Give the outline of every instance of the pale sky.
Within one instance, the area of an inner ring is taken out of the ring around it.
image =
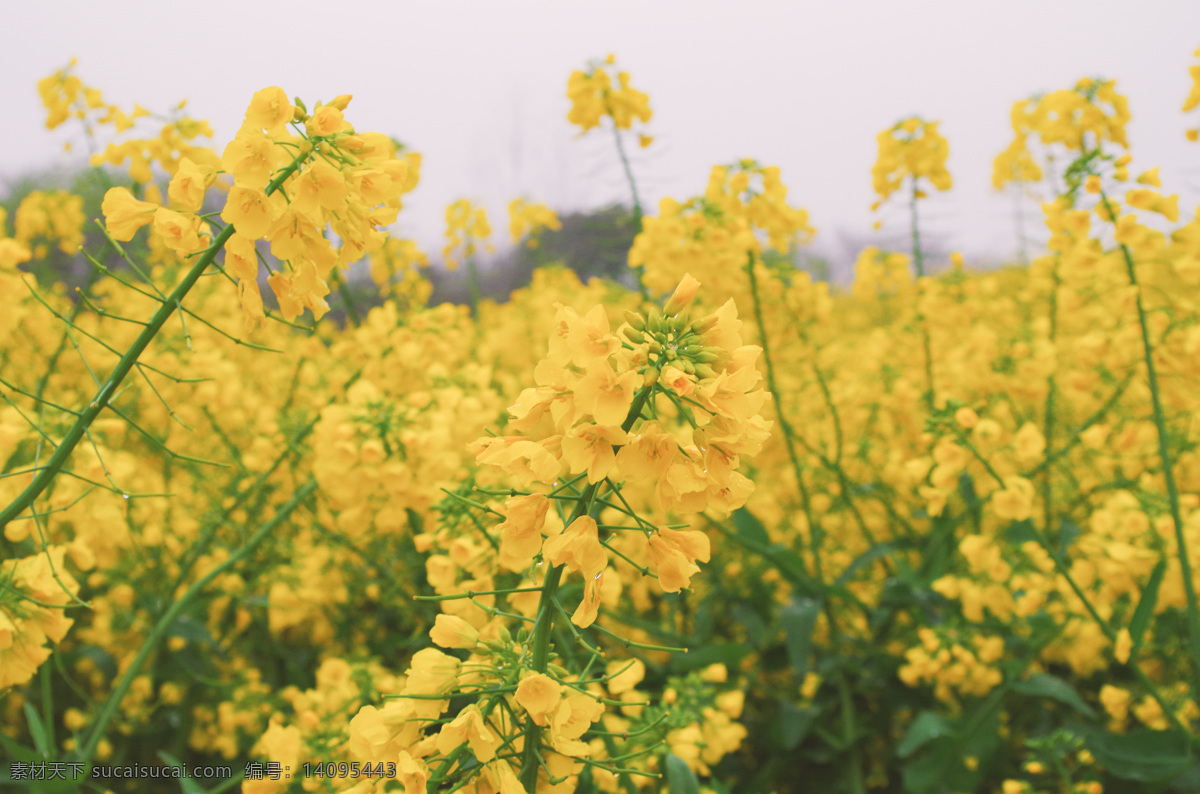
[[[0,64],[0,99],[6,112],[0,147],[0,187],[28,170],[63,162],[62,144],[73,132],[46,130],[34,83],[77,57],[79,76],[118,105],[164,111],[185,97],[192,115],[212,121],[218,151],[236,130],[252,93],[271,84],[309,101],[353,93],[347,117],[360,131],[375,130],[397,137],[425,156],[421,184],[407,201],[397,228],[439,258],[445,205],[462,196],[485,203],[499,245],[508,244],[506,201],[521,194],[565,212],[628,199],[610,135],[595,131],[582,138],[566,120],[565,81],[572,70],[612,52],[651,101],[653,146],[637,154],[634,166],[650,215],[663,195],[685,199],[702,191],[711,166],[745,157],[780,166],[793,203],[809,210],[819,250],[838,250],[839,235],[867,238],[873,221],[870,175],[878,132],[911,113],[938,121],[950,144],[954,190],[926,204],[924,231],[972,257],[995,259],[1015,253],[1011,199],[991,191],[992,158],[1011,140],[1011,103],[1034,93],[1070,87],[1082,76],[1113,77],[1132,105],[1129,136],[1137,170],[1160,165],[1165,193],[1180,192],[1182,212],[1192,214],[1200,197],[1200,146],[1184,140],[1184,127],[1200,125],[1200,112],[1181,114],[1200,37],[1200,1],[1129,2],[1039,0],[862,2],[636,2],[501,1],[207,2],[57,0],[51,4],[6,2]],[[901,232],[906,218],[899,206],[884,214],[885,230]]]

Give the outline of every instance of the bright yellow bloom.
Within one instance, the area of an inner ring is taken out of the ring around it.
[[[499,525],[500,537],[500,561],[511,570],[518,572],[526,569],[542,547],[542,530],[551,501],[542,494],[532,494],[512,498],[506,501],[505,521]]]
[[[525,677],[519,683],[515,695],[517,701],[529,714],[536,724],[543,726],[547,725],[549,717],[557,708],[562,696],[562,686],[545,674],[533,674]]]
[[[236,185],[230,189],[225,206],[221,214],[223,220],[235,226],[238,234],[250,239],[259,239],[265,237],[271,226],[273,218],[273,208],[270,200],[262,189],[248,187],[240,185]]]
[[[485,722],[477,704],[472,703],[466,707],[450,722],[444,725],[437,736],[436,744],[439,754],[448,755],[462,744],[467,743],[478,761],[484,763],[491,761],[495,756],[497,749],[501,743],[501,739]]]
[[[478,642],[479,634],[476,629],[460,617],[446,614],[440,614],[436,617],[434,626],[429,633],[434,643],[444,648],[473,649]]]
[[[115,240],[130,241],[137,230],[153,222],[158,205],[135,199],[128,189],[121,187],[109,188],[105,195],[101,208],[105,218],[106,227]]]
[[[254,94],[245,115],[245,122],[256,130],[265,132],[269,137],[278,138],[284,134],[288,123],[292,121],[295,110],[288,99],[285,91],[276,85],[259,90]]]
[[[701,531],[681,531],[662,527],[649,538],[651,567],[658,574],[660,586],[664,592],[677,592],[689,586],[691,577],[700,570],[696,562],[708,562],[710,558],[710,545],[708,537]]]
[[[549,538],[544,542],[543,550],[547,559],[554,565],[565,565],[567,569],[581,574],[585,580],[593,579],[604,570],[607,564],[607,553],[598,538],[598,529],[595,519],[585,515],[576,519],[560,534]]]

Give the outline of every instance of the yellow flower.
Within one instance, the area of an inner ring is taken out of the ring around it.
[[[434,627],[429,631],[430,637],[434,643],[444,648],[473,649],[478,642],[479,634],[476,629],[460,617],[440,613],[436,618]]]
[[[562,439],[563,460],[568,466],[572,473],[587,472],[589,483],[596,483],[601,481],[613,471],[616,461],[614,445],[619,446],[627,440],[626,433],[619,428],[608,425],[597,425],[583,424],[572,427]]]
[[[578,572],[587,580],[592,580],[603,571],[607,564],[607,553],[598,538],[598,528],[595,520],[589,516],[585,515],[574,520],[561,534],[549,538],[544,542],[543,551],[546,559],[554,565],[565,565],[568,570]]]
[[[574,401],[576,408],[583,414],[590,414],[595,420],[597,424],[618,427],[623,423],[630,408],[639,379],[638,374],[632,371],[617,373],[605,362],[599,361],[588,367],[586,375],[575,384]]]
[[[221,214],[223,220],[235,226],[238,234],[251,240],[264,238],[271,227],[273,216],[272,205],[264,190],[240,185],[236,185],[230,189],[225,206]]]
[[[137,200],[128,189],[121,187],[113,187],[106,192],[101,208],[105,218],[106,227],[115,240],[130,241],[137,230],[153,222],[158,205],[148,202]]]
[[[419,650],[412,658],[411,666],[407,672],[408,678],[404,690],[405,694],[427,695],[432,694],[439,695],[445,693],[455,685],[460,666],[460,660],[432,648]]]
[[[309,136],[316,137],[324,137],[331,136],[343,131],[347,131],[349,126],[345,121],[341,110],[331,105],[326,105],[317,109],[306,122],[306,130]]]
[[[1026,479],[1016,476],[1004,478],[1005,488],[994,493],[992,497],[992,502],[996,515],[1001,518],[1019,521],[1029,518],[1032,514],[1034,493],[1033,485]]]
[[[214,178],[213,172],[200,167],[188,157],[183,157],[180,161],[177,169],[169,184],[168,195],[175,209],[197,213],[202,208],[205,191]]]
[[[708,537],[701,531],[682,531],[661,527],[649,540],[651,566],[659,578],[659,584],[664,592],[678,592],[682,589],[689,586],[691,577],[700,570],[696,562],[708,562],[710,558],[710,543]]]
[[[472,703],[466,707],[450,722],[444,725],[437,736],[436,744],[439,754],[448,755],[465,742],[480,763],[487,763],[494,758],[501,741],[494,731],[487,725],[477,704]]]
[[[206,247],[200,236],[201,222],[197,216],[191,213],[182,213],[161,207],[155,211],[152,228],[155,235],[169,248],[182,256],[198,252]]]
[[[587,757],[590,753],[588,745],[579,740],[583,733],[590,729],[592,724],[603,716],[604,706],[588,694],[576,692],[561,700],[551,717],[550,723],[549,740],[552,746],[559,752],[565,755]]]
[[[537,725],[547,726],[549,717],[557,708],[562,696],[562,686],[545,674],[536,673],[526,676],[519,683],[515,695],[517,701],[526,711]]]
[[[542,494],[531,494],[508,499],[505,504],[505,521],[498,526],[501,536],[500,559],[509,569],[518,572],[525,569],[541,549],[542,541],[542,530],[551,501]]]
[[[277,138],[284,134],[288,123],[292,121],[295,110],[289,101],[285,91],[276,85],[262,89],[254,94],[245,115],[245,122],[259,131],[265,131],[267,135]]]
[[[644,679],[646,670],[644,663],[638,659],[628,659],[609,662],[606,666],[605,671],[608,678],[606,685],[611,695],[618,695],[632,690]]]

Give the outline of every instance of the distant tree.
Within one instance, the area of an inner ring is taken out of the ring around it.
[[[536,247],[523,247],[514,251],[511,271],[517,286],[528,284],[534,268],[544,264],[559,263],[572,270],[583,280],[595,277],[610,279],[630,287],[634,286],[633,274],[628,266],[628,253],[635,237],[634,214],[622,205],[611,205],[594,211],[568,214],[560,217],[561,230],[544,230]]]

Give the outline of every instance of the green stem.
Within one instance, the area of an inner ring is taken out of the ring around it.
[[[50,748],[56,748],[54,714],[51,673],[50,665],[42,665],[40,678],[41,690],[42,720],[47,739],[47,743]]]
[[[806,517],[808,521],[816,585],[829,628],[829,635],[835,652],[841,640],[840,631],[831,602],[825,597],[827,586],[823,576],[823,568],[820,551],[821,533],[813,518],[810,499],[795,449],[795,432],[782,410],[781,395],[776,379],[758,286],[754,255],[751,251],[748,258],[747,269],[754,311],[767,372],[768,387],[774,403],[776,416],[784,435],[785,443],[801,495]],[[849,788],[853,794],[861,794],[865,791],[861,767],[860,753],[854,742],[856,719],[848,682],[839,673],[839,689],[841,696],[841,719],[843,735],[851,759],[845,771]]]
[[[1054,370],[1048,376],[1048,389],[1045,402],[1044,423],[1044,437],[1046,456],[1050,455],[1052,450],[1055,425],[1055,408],[1056,380]],[[1058,312],[1057,293],[1059,283],[1058,272],[1059,259],[1055,257],[1051,272],[1052,279],[1049,308],[1049,341],[1052,346],[1057,339],[1057,316]],[[1052,532],[1053,509],[1052,502],[1052,466],[1046,466],[1043,472],[1042,483],[1043,517],[1044,529],[1046,533]]]
[[[911,184],[911,198],[910,202],[912,254],[917,277],[921,278],[925,275],[924,271],[923,254],[921,248],[917,206],[919,189],[917,177],[913,177]]]
[[[165,611],[139,650],[133,661],[106,701],[97,718],[79,755],[81,762],[88,765],[109,723],[116,713],[121,701],[146,661],[178,614],[184,610],[200,592],[219,576],[242,560],[262,542],[268,534],[286,519],[317,487],[315,480],[310,480],[297,490],[291,499],[281,507],[269,521],[263,524],[245,544],[189,587],[186,592]]]
[[[931,341],[926,320],[920,305],[920,295],[918,295],[917,320],[921,328],[926,386],[925,400],[928,410],[932,411],[936,403],[933,378]],[[918,180],[913,176],[911,186],[911,199],[910,203],[912,255],[918,281],[924,277],[924,265],[920,237],[918,217]]]
[[[771,394],[777,420],[783,433],[785,444],[800,494],[804,512],[809,527],[811,552],[813,559],[814,576],[823,592],[824,588],[823,570],[820,544],[822,534],[813,516],[810,496],[802,475],[802,469],[796,450],[796,434],[782,409],[781,392],[777,384],[769,340],[766,329],[756,275],[754,253],[749,252],[747,269],[752,300],[767,375],[768,389]],[[809,575],[806,569],[803,574]]]
[[[545,673],[548,667],[556,594],[559,587],[564,566],[549,565],[544,578],[536,618],[531,637],[532,650],[531,667],[535,673]],[[520,779],[526,790],[531,792],[536,789],[538,769],[538,747],[540,743],[541,727],[530,719],[526,728]],[[582,493],[564,527],[569,527],[576,520],[587,514],[590,510],[600,483],[590,483]],[[639,417],[655,387],[643,387],[636,395],[621,429],[627,433]]]
[[[108,403],[145,350],[234,233],[234,226],[230,224],[225,226],[171,294],[159,306],[88,405],[79,415],[53,453],[46,465],[16,499],[0,512],[0,532],[12,520],[28,509],[49,485],[65,464],[76,446],[85,436],[90,427]],[[296,170],[307,155],[302,155],[285,167],[267,187],[266,192],[270,196]]]
[[[612,127],[617,150],[631,192],[632,202],[632,216],[635,236],[641,233],[643,225],[643,210],[630,162],[626,153],[620,131],[614,122]],[[638,290],[643,301],[649,301],[649,294],[644,282],[645,267],[640,265],[633,268],[637,282]]]
[[[1146,312],[1143,304],[1132,253],[1125,244],[1120,244],[1130,284],[1137,290],[1135,300],[1142,338],[1144,358],[1152,401],[1154,420],[1157,432],[1158,447],[1177,544],[1177,554],[1180,564],[1187,605],[1188,646],[1191,658],[1193,701],[1200,697],[1200,613],[1182,516],[1178,489],[1175,480],[1172,461],[1167,444],[1168,437],[1165,414],[1162,404]],[[1100,195],[1111,219],[1115,217],[1112,205],[1102,189]]]
[[[467,255],[466,260],[467,282],[469,297],[469,304],[472,317],[478,318],[478,309],[482,296],[479,282],[478,269],[473,255]]]

